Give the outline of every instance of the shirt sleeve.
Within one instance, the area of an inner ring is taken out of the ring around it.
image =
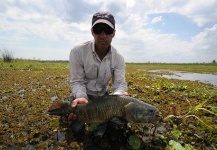
[[[73,97],[79,98],[83,97],[87,98],[85,83],[84,77],[85,75],[83,68],[82,57],[77,48],[76,47],[71,50],[69,59],[70,71],[70,83]]]
[[[116,95],[121,95],[125,92],[127,91],[127,84],[125,80],[125,63],[124,58],[120,55],[117,56],[119,57],[115,59],[116,64],[114,68],[113,69],[112,88],[114,92],[113,94]]]

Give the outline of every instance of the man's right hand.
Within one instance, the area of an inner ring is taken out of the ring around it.
[[[72,106],[73,108],[77,106],[77,104],[84,104],[88,103],[88,100],[85,98],[78,98],[74,100],[73,100],[71,104],[71,108]],[[68,120],[76,120],[76,115],[72,113],[68,115]]]
[[[74,106],[75,108],[77,104],[84,104],[88,103],[88,100],[87,99],[82,97],[83,98],[76,98],[76,99],[72,101],[71,106],[72,107],[74,108]]]

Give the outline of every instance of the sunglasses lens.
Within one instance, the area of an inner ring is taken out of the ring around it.
[[[103,31],[102,28],[98,27],[93,27],[93,31],[95,34],[99,34]]]
[[[110,28],[105,28],[105,30],[104,30],[106,34],[113,34],[114,29],[113,29],[109,27]]]
[[[108,35],[113,33],[114,31],[115,30],[109,27],[93,27],[93,32],[96,34],[101,34],[104,30],[105,34],[107,34]]]

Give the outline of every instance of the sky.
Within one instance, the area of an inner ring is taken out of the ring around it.
[[[93,40],[91,33],[91,22],[93,14],[100,11],[108,11],[114,15],[116,23],[116,33],[113,39],[112,44],[123,56],[126,62],[137,62],[141,63],[150,62],[173,63],[208,63],[214,60],[217,61],[217,0],[117,0],[39,0],[0,0],[0,48],[1,52],[6,49],[12,51],[15,58],[43,60],[68,60],[70,51],[75,45],[88,41]]]

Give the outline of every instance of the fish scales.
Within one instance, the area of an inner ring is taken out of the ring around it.
[[[160,120],[160,117],[158,109],[154,106],[146,103],[134,98],[127,96],[107,95],[105,96],[99,97],[95,99],[89,100],[90,101],[86,104],[79,104],[75,107],[77,108],[72,108],[70,104],[67,104],[63,102],[60,104],[53,104],[48,111],[48,114],[53,115],[66,115],[70,113],[74,113],[77,117],[77,121],[78,120],[85,123],[94,123],[92,122],[101,123],[106,122],[110,120],[111,118],[116,117],[120,117],[127,120],[128,122],[135,123],[141,123],[154,122]]]
[[[97,104],[96,102],[92,102],[91,101],[92,105],[85,105],[87,106],[82,105],[78,105],[77,108],[74,113],[80,115],[77,115],[78,120],[82,121],[83,122],[89,123],[89,121],[100,122],[105,122],[109,120],[112,116],[120,117],[124,115],[124,107],[128,102],[121,99],[117,99],[114,97],[113,99],[107,100],[97,100]],[[115,104],[118,103],[119,103],[119,105]],[[76,111],[77,110],[79,111]]]

